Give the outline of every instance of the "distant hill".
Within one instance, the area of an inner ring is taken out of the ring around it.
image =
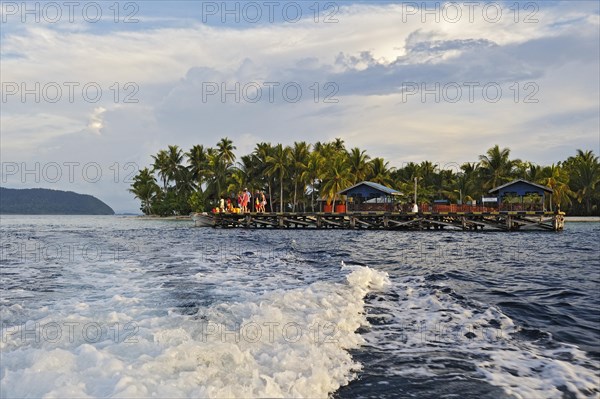
[[[114,210],[100,200],[90,195],[80,194],[71,192],[47,189],[10,189],[0,187],[0,214],[34,214],[79,215],[114,215]]]

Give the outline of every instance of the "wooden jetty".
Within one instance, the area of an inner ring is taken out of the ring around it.
[[[301,213],[286,212],[282,213],[218,213],[193,217],[197,226],[211,226],[217,228],[247,228],[258,229],[263,228],[286,229],[347,229],[370,230],[410,230],[414,231],[423,230],[519,231],[530,230],[561,231],[564,227],[564,212],[530,211],[448,212],[394,212],[376,211],[370,212],[327,213],[323,212]]]

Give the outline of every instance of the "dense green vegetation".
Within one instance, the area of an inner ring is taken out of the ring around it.
[[[554,191],[553,201],[570,214],[586,215],[599,214],[600,190],[600,162],[592,151],[577,150],[576,154],[561,162],[547,166],[536,165],[530,162],[511,158],[509,149],[495,146],[479,157],[479,162],[459,165],[436,165],[431,162],[409,163],[400,168],[393,167],[381,157],[372,158],[361,148],[347,149],[342,139],[324,143],[318,142],[312,145],[305,142],[297,142],[292,146],[267,143],[258,143],[252,153],[242,156],[236,163],[233,141],[223,137],[213,149],[196,144],[187,153],[174,144],[154,155],[152,166],[139,171],[130,190],[141,202],[141,210],[146,214],[169,215],[203,211],[214,207],[221,196],[234,198],[241,189],[248,187],[253,194],[256,190],[264,191],[268,201],[267,210],[306,211],[319,210],[316,201],[319,197],[335,202],[337,192],[360,181],[367,180],[393,187],[406,194],[405,201],[412,199],[414,177],[418,178],[418,203],[430,203],[435,199],[447,199],[453,202],[477,200],[490,189],[517,178],[521,178],[551,187]]]
[[[19,214],[84,215],[113,215],[114,211],[110,207],[100,200],[90,195],[78,194],[73,192],[45,189],[9,189],[0,187],[0,214]]]

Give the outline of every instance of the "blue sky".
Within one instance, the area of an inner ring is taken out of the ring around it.
[[[427,159],[442,165],[472,161],[494,144],[511,147],[513,156],[546,165],[570,157],[577,148],[599,151],[599,50],[600,22],[597,2],[500,2],[451,3],[437,2],[220,2],[180,1],[111,2],[78,2],[71,11],[61,2],[28,2],[26,14],[21,2],[2,2],[0,65],[2,92],[1,133],[2,185],[9,187],[44,187],[95,194],[118,211],[136,211],[139,205],[126,190],[133,167],[150,165],[150,155],[172,143],[187,149],[195,144],[213,145],[224,135],[234,140],[239,155],[250,152],[256,142],[322,141],[342,137],[349,147],[359,146],[375,156],[384,156],[394,166]]]

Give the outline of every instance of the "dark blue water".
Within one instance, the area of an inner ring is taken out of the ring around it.
[[[483,310],[491,306],[496,307],[515,322],[517,328],[502,332],[494,323],[490,328],[528,348],[555,350],[562,343],[572,344],[586,352],[596,376],[596,387],[600,387],[598,367],[600,356],[600,226],[596,223],[573,223],[562,233],[531,232],[527,233],[487,233],[479,234],[451,232],[434,234],[399,235],[395,233],[379,233],[379,239],[373,235],[369,240],[373,246],[367,250],[351,251],[350,256],[356,262],[377,266],[399,281],[409,276],[423,276],[423,286],[433,294],[447,295],[468,308]],[[416,356],[406,356],[399,351],[372,350],[373,348],[356,351],[355,355],[366,367],[360,378],[338,392],[338,397],[458,397],[511,397],[504,392],[479,383],[468,359],[478,355],[459,343],[446,352],[427,351]],[[409,368],[442,360],[444,372],[437,373],[436,378],[393,376],[393,369]],[[387,312],[378,305],[379,301],[395,301],[394,292],[372,297],[370,311],[375,314]],[[375,325],[370,330],[381,333],[389,330],[389,326],[397,326],[393,316],[386,321]],[[353,237],[350,242],[367,241],[362,237]],[[573,397],[562,387],[557,387],[565,391],[562,397]],[[598,390],[588,393],[590,397],[597,397]],[[523,370],[511,370],[515,374],[523,374]],[[446,333],[446,338],[455,339],[454,335]],[[389,379],[382,379],[380,375],[388,375]],[[530,375],[535,378],[537,374],[535,370]],[[545,397],[541,392],[534,397]]]
[[[342,262],[351,267],[365,266],[389,274],[390,286],[367,294],[364,303],[368,323],[357,330],[364,343],[347,349],[359,366],[350,382],[330,394],[339,398],[370,397],[466,398],[541,397],[599,397],[600,351],[600,225],[596,223],[570,223],[562,233],[536,232],[495,233],[467,232],[404,232],[225,230],[192,228],[189,222],[147,221],[121,218],[43,217],[3,217],[0,313],[3,325],[3,354],[9,365],[2,368],[2,394],[8,397],[53,392],[79,393],[72,387],[64,392],[44,381],[36,391],[21,390],[18,378],[25,378],[34,367],[31,352],[54,358],[55,346],[81,357],[81,342],[48,344],[4,338],[22,323],[78,317],[87,321],[127,320],[139,324],[140,337],[153,342],[173,325],[192,336],[193,326],[219,310],[219,318],[236,317],[236,306],[251,304],[253,309],[263,303],[303,289],[307,301],[344,282],[348,271],[340,268]],[[145,353],[151,360],[131,364],[143,369],[161,356],[154,350],[94,343],[94,348],[102,353]],[[96,387],[95,396],[124,396],[119,383],[109,379]],[[97,371],[90,366],[81,370],[70,369],[64,373],[89,385]],[[172,397],[211,395],[206,391],[190,389],[198,381],[171,393]],[[158,371],[165,378],[181,378],[177,367]],[[178,340],[160,355],[183,350]],[[140,374],[141,385],[154,386],[148,374]],[[269,372],[284,371],[281,364]]]

